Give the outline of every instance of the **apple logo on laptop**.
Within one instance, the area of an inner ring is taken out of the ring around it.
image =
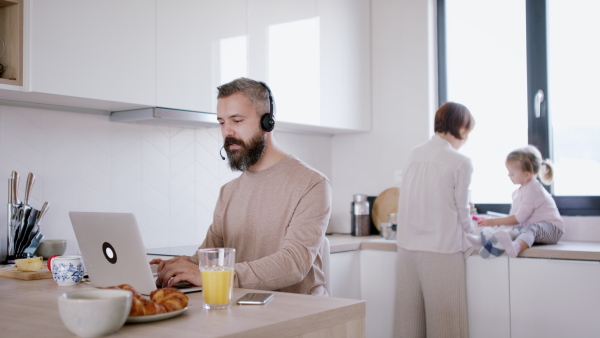
[[[115,264],[117,261],[117,256],[116,252],[111,244],[107,242],[104,242],[102,246],[102,250],[104,255],[108,262],[112,263],[110,264]]]

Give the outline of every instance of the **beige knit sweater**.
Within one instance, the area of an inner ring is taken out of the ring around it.
[[[258,172],[244,171],[241,176],[225,184],[221,189],[213,217],[213,223],[210,227],[201,248],[228,247],[236,249],[235,279],[234,283],[235,287],[318,295],[327,295],[324,285],[325,279],[322,269],[322,258],[324,235],[331,213],[331,187],[327,177],[293,156],[288,156],[272,167]]]

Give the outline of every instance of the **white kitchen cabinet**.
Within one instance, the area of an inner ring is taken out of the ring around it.
[[[156,84],[155,1],[131,0],[127,1],[113,0],[95,1],[55,0],[53,1],[27,1],[29,12],[29,20],[24,21],[30,25],[23,29],[30,34],[25,39],[25,55],[28,66],[29,82],[25,79],[27,91],[73,97],[148,105],[154,105]]]
[[[330,256],[330,272],[332,287],[332,297],[356,299],[360,299],[360,251],[347,251],[345,252],[332,253]]]
[[[249,73],[250,77],[266,81],[272,89],[277,108],[276,119],[280,121],[319,125],[319,82],[320,78],[319,29],[319,20],[317,12],[317,0],[290,0],[282,1],[260,0],[248,0]]]
[[[600,293],[597,288],[600,283],[600,261],[584,261],[543,259],[511,258],[510,263],[511,338],[543,337],[547,338],[578,337],[583,338],[600,337],[600,322],[597,317],[600,312]]]
[[[208,112],[216,112],[216,104],[217,86],[243,76],[247,76],[247,67],[246,0],[157,0],[157,81],[156,98],[157,106],[170,108]]]
[[[249,0],[248,5],[249,77],[267,81],[273,91],[277,106],[277,120],[286,123],[324,127],[341,131],[367,131],[371,130],[370,57],[370,0],[291,0],[287,1]]]
[[[320,22],[320,53],[321,57],[320,104],[321,126],[360,131],[371,131],[371,9],[370,0],[318,0],[318,11]]]
[[[366,314],[366,336],[379,338],[394,337],[396,276],[396,251],[374,250],[363,250],[360,251],[361,298],[366,300],[367,313]]]
[[[268,82],[273,91],[277,109],[277,129],[284,131],[325,133],[329,134],[371,131],[370,30],[370,0],[289,0],[283,1],[261,0],[135,0],[127,1],[109,0],[98,2],[67,0],[43,1],[24,0],[22,76],[17,80],[0,80],[0,99],[68,107],[89,108],[97,112],[154,107],[210,112],[216,112],[216,87],[233,79],[244,76]]]
[[[511,328],[509,294],[510,290],[509,283],[509,274],[508,257],[504,256],[492,259],[484,259],[477,255],[473,255],[466,259],[466,274],[467,302],[469,326],[469,337],[503,338],[510,338],[510,330]]]

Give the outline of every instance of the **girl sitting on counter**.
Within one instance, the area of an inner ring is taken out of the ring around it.
[[[533,144],[526,147],[514,150],[507,157],[505,165],[508,171],[508,175],[512,182],[520,186],[512,195],[513,202],[509,216],[505,217],[484,219],[478,221],[478,226],[495,226],[499,225],[512,226],[514,230],[499,230],[486,237],[486,231],[482,231],[481,236],[469,236],[479,250],[481,256],[485,258],[501,256],[504,252],[510,257],[515,257],[522,251],[536,243],[543,244],[556,244],[564,234],[565,224],[552,197],[542,184],[549,185],[553,182],[554,169],[550,160],[543,160],[540,152]],[[499,244],[501,249],[496,248],[494,244]],[[537,179],[538,175],[542,183]]]

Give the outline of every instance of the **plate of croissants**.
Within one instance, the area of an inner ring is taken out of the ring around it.
[[[181,314],[187,310],[189,302],[188,298],[184,293],[177,289],[168,287],[155,290],[149,294],[149,299],[138,292],[129,284],[124,284],[107,288],[116,288],[130,291],[133,293],[131,310],[126,323],[142,323],[162,320],[175,317]]]

